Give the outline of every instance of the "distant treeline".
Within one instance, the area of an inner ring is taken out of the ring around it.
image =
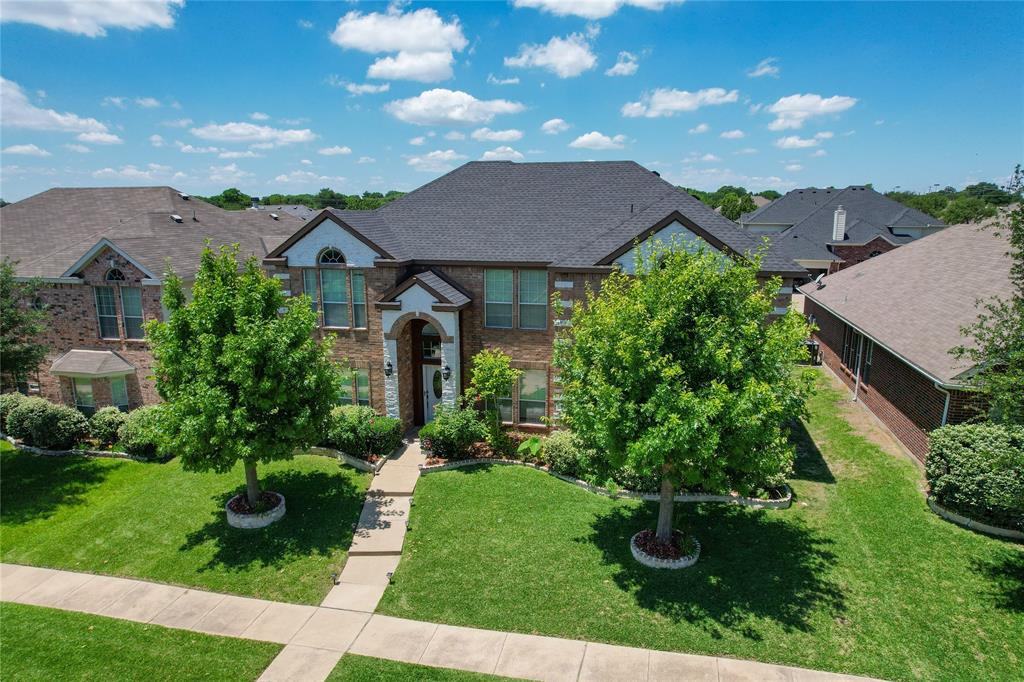
[[[682,189],[712,208],[720,208],[722,215],[732,220],[737,220],[742,214],[750,212],[758,208],[752,197],[758,196],[773,200],[782,196],[780,192],[773,190],[765,190],[754,194],[742,187],[725,185],[712,192],[704,191],[692,188],[682,187]]]
[[[347,195],[324,187],[317,194],[284,194],[278,193],[256,198],[260,204],[268,205],[291,204],[300,204],[316,210],[330,207],[338,209],[361,210],[370,210],[375,209],[405,194],[394,190],[385,193],[368,191],[361,194]],[[244,210],[252,205],[254,197],[246,194],[235,188],[229,188],[217,195],[199,198],[227,210]]]

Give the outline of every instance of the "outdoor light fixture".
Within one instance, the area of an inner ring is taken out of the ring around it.
[[[449,365],[445,364],[442,370],[442,376],[443,380],[447,382],[451,377],[452,371]]]
[[[391,361],[387,360],[384,365],[384,372],[386,377],[391,377],[393,373],[393,366]]]

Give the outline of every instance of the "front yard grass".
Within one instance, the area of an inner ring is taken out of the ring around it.
[[[259,466],[263,487],[284,494],[288,511],[282,520],[263,530],[238,530],[226,525],[224,505],[231,495],[245,488],[241,465],[226,474],[184,472],[176,459],[163,464],[79,457],[44,458],[19,452],[0,453],[2,508],[0,512],[0,554],[5,562],[131,577],[281,601],[318,604],[331,588],[331,575],[343,566],[370,477],[325,457],[304,455],[289,461]]]
[[[489,466],[429,474],[419,481],[404,556],[378,610],[393,616],[702,654],[728,656],[901,680],[1024,679],[1024,552],[1020,545],[980,535],[947,523],[927,510],[917,469],[910,462],[885,453],[853,430],[840,414],[837,402],[845,398],[821,375],[805,432],[798,435],[800,451],[792,484],[797,499],[790,510],[754,510],[718,504],[677,504],[677,526],[693,531],[703,545],[696,566],[680,571],[647,570],[632,559],[627,542],[634,531],[655,525],[657,505],[599,497],[532,469]]]
[[[283,647],[275,644],[208,635],[85,614],[3,602],[0,611],[3,626],[0,630],[0,677],[9,682],[29,682],[117,680],[171,680],[250,681],[256,679]]]

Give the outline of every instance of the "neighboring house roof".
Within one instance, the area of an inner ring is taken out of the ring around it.
[[[286,214],[296,217],[304,221],[312,218],[318,214],[320,211],[301,204],[287,204],[267,205],[261,204],[254,207],[250,210],[264,211],[269,213]]]
[[[825,286],[819,289],[812,283],[800,288],[808,297],[943,385],[957,385],[959,377],[970,368],[968,363],[955,359],[949,352],[953,347],[970,342],[959,333],[962,327],[972,325],[978,318],[977,300],[997,296],[1008,297],[1013,293],[1009,273],[1012,262],[1007,254],[1009,247],[1006,235],[996,236],[991,228],[972,224],[954,226],[826,277],[821,281]]]
[[[743,227],[770,226],[782,226],[779,233],[771,236],[771,253],[783,259],[806,260],[840,260],[827,246],[837,244],[833,239],[833,224],[835,211],[840,205],[847,211],[846,232],[843,244],[865,244],[880,237],[891,243],[899,245],[913,241],[914,237],[903,235],[891,228],[912,228],[945,227],[943,222],[922,212],[899,203],[865,186],[850,186],[844,189],[826,188],[810,188],[793,190],[771,203],[739,218]]]
[[[262,211],[227,211],[194,197],[188,197],[170,187],[116,188],[55,188],[3,207],[0,211],[0,253],[18,262],[17,274],[23,276],[61,277],[86,253],[103,239],[109,240],[123,253],[152,273],[163,275],[168,257],[179,275],[187,279],[193,277],[206,238],[212,238],[214,245],[239,243],[241,255],[263,257],[268,253],[262,237],[293,233],[303,225],[303,221],[289,214],[280,214],[277,221]]]
[[[136,368],[119,355],[112,351],[90,350],[70,350],[52,363],[50,370],[51,374],[62,376],[105,377],[118,376],[136,373]]]
[[[400,261],[447,262],[504,262],[586,267],[596,265],[611,252],[632,241],[669,214],[678,212],[704,233],[741,255],[757,249],[761,242],[702,203],[633,161],[522,163],[500,162],[471,162],[373,211],[330,210],[333,214]],[[765,269],[802,272],[800,267],[784,259],[774,259]]]

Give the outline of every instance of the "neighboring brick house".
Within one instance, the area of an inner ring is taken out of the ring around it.
[[[820,286],[811,282],[799,290],[806,294],[804,312],[815,319],[823,360],[851,388],[855,399],[864,403],[918,459],[924,460],[928,447],[928,432],[944,424],[961,422],[977,414],[977,406],[965,382],[973,367],[955,358],[949,350],[970,342],[959,331],[978,319],[977,300],[996,296],[1009,297],[1012,293],[1007,239],[976,225],[958,225],[822,279]]]
[[[834,272],[882,254],[944,228],[943,222],[922,212],[899,203],[865,186],[850,186],[844,189],[826,188],[795,189],[771,203],[740,217],[739,224],[753,234],[767,237],[771,243],[770,252],[779,257],[792,260],[807,269],[811,275]]]
[[[38,378],[44,395],[72,403],[75,381],[52,363],[70,351],[109,350],[137,369],[129,382],[129,406],[156,400],[145,342],[127,338],[135,322],[123,319],[124,304],[115,303],[114,322],[92,303],[114,267],[142,291],[144,319],[159,317],[159,252],[168,255],[187,281],[194,272],[205,235],[217,242],[240,241],[246,253],[256,253],[289,294],[309,293],[321,319],[317,335],[335,334],[335,356],[355,370],[341,400],[366,404],[413,425],[429,421],[436,403],[452,403],[468,384],[471,358],[483,348],[501,348],[524,374],[497,406],[506,422],[524,428],[540,427],[554,413],[557,397],[551,369],[551,350],[556,330],[566,322],[568,308],[618,266],[630,270],[636,244],[650,238],[703,244],[739,256],[757,250],[758,240],[657,175],[632,162],[541,163],[471,162],[374,211],[325,210],[306,221],[282,213],[275,221],[265,211],[226,212],[163,187],[136,191],[163,193],[185,219],[180,224],[169,218],[167,207],[151,214],[162,230],[149,229],[147,242],[133,231],[136,241],[118,235],[125,222],[108,228],[109,242],[91,254],[98,237],[30,259],[22,255],[18,275],[42,275],[52,278],[46,301],[64,313],[54,326],[64,330],[47,338],[54,352]],[[779,312],[787,309],[793,281],[807,272],[790,261],[769,255],[762,262],[763,277],[782,276],[785,288],[776,304]],[[24,221],[7,218],[31,212],[18,206],[35,203],[34,212],[46,211],[45,193],[3,208],[5,248],[9,239],[32,241],[32,236],[19,234]],[[199,206],[199,224],[211,229],[196,233],[186,248],[180,226],[191,224],[191,206]],[[107,394],[110,377],[93,376],[94,403]],[[97,364],[94,356],[77,354],[64,363],[76,367]],[[98,329],[117,323],[119,339],[106,341]],[[553,310],[549,300],[556,291],[563,297],[563,309]],[[66,190],[85,194],[133,190]],[[62,242],[58,234],[37,247]]]

